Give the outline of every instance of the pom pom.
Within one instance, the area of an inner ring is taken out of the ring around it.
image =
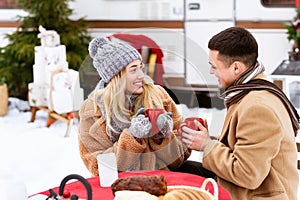
[[[90,42],[88,50],[89,50],[89,55],[90,53],[91,58],[94,58],[97,53],[98,48],[103,46],[104,45],[108,43],[108,40],[106,38],[102,37],[97,37],[99,38],[95,38]]]

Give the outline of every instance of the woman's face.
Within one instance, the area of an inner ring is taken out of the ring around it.
[[[143,63],[139,60],[135,60],[126,66],[125,70],[126,74],[126,89],[128,93],[133,94],[141,94],[143,91],[143,87],[144,71],[144,67]]]

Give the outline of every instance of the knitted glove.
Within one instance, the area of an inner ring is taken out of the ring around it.
[[[136,138],[143,138],[148,137],[150,131],[152,127],[152,125],[150,122],[148,117],[145,117],[145,108],[140,108],[132,119],[131,121],[131,125],[130,125],[129,129],[128,129],[132,136],[133,136]]]
[[[161,134],[162,138],[166,138],[167,137],[171,134],[172,134],[173,126],[173,122],[172,117],[171,119],[172,114],[171,112],[167,112],[167,113],[160,114],[157,119],[156,124]]]

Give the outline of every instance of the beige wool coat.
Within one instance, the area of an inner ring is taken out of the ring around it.
[[[137,142],[134,137],[132,137],[127,128],[123,130],[117,142],[112,143],[106,130],[106,124],[104,118],[101,114],[92,94],[84,102],[79,112],[80,117],[79,130],[79,145],[80,155],[86,167],[94,176],[98,175],[97,155],[107,153],[113,152],[116,154],[118,171],[150,170],[159,169],[168,169],[168,166],[174,168],[178,167],[192,154],[177,136],[177,128],[183,119],[177,109],[176,105],[166,91],[160,86],[156,85],[156,90],[160,95],[163,101],[164,109],[168,112],[172,112],[172,118],[174,123],[173,134],[164,139],[161,144],[157,144],[150,138],[143,139],[141,143]]]
[[[279,98],[270,92],[253,90],[237,103],[230,106],[227,112],[219,141],[210,142],[204,151],[203,158],[203,166],[208,169],[216,173],[218,179],[218,183],[228,190],[231,195],[233,200],[297,200],[298,179],[297,162],[297,152],[294,133],[288,112]]]

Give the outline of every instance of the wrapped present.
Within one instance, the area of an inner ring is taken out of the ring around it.
[[[49,86],[45,84],[40,85],[32,83],[29,83],[28,86],[28,97],[29,105],[32,106],[48,106],[48,100]]]
[[[37,85],[41,85],[46,84],[46,70],[45,66],[33,65],[33,83]]]
[[[49,106],[48,104],[49,109],[53,110],[58,113],[58,114],[71,112],[73,109],[72,100],[71,85],[72,85],[68,72],[53,72],[51,76],[51,80],[49,98]]]
[[[69,63],[65,62],[58,65],[49,65],[45,66],[35,65],[33,67],[33,83],[39,85],[47,84],[49,87],[51,79],[51,74],[58,71],[61,72],[66,71],[64,72],[68,71],[68,64]]]
[[[46,84],[50,85],[50,80],[52,72],[57,71],[55,70],[66,71],[68,70],[68,63],[66,60],[66,47],[63,45],[59,45],[61,46],[51,47],[35,46],[35,63],[33,66],[33,82],[40,85],[42,84]]]
[[[49,85],[50,85],[52,75],[58,72],[68,72],[68,62],[64,62],[57,65],[51,64],[46,66],[45,69],[45,78],[44,82]]]
[[[58,65],[61,63],[66,62],[66,46],[64,45],[61,45],[53,47],[35,46],[34,51],[35,49],[35,59],[34,61],[36,65],[42,65],[40,66],[51,65]]]
[[[39,29],[40,33],[38,34],[38,38],[42,39],[41,40],[41,45],[47,47],[51,47],[58,46],[60,43],[60,37],[56,31],[52,30],[47,30],[42,26],[40,24]]]
[[[59,114],[72,112],[75,111],[79,110],[80,107],[83,101],[83,90],[84,89],[80,88],[79,81],[79,73],[76,71],[71,69],[65,72],[61,72],[57,71],[52,73],[50,87],[49,98],[49,102],[48,107],[52,110]]]

